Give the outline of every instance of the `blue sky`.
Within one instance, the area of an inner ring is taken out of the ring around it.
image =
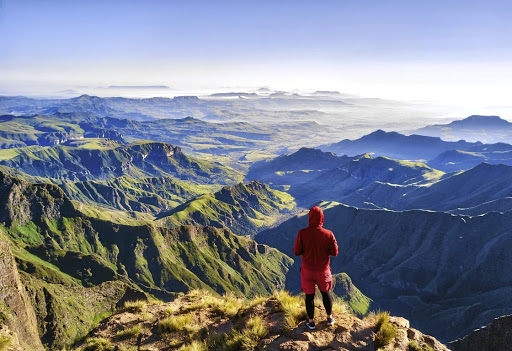
[[[176,88],[269,85],[277,88],[336,89],[351,92],[376,95],[394,94],[411,100],[417,97],[436,98],[446,85],[446,92],[473,86],[473,95],[489,94],[489,87],[506,88],[510,77],[512,62],[512,1],[423,1],[409,0],[265,1],[159,1],[75,0],[71,1],[43,0],[0,0],[0,81],[7,86],[56,85],[166,84]]]

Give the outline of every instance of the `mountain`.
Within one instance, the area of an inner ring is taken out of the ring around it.
[[[481,143],[471,143],[461,140],[456,142],[450,141],[444,141],[437,137],[433,137],[418,135],[405,135],[395,132],[386,132],[382,130],[378,130],[374,132],[354,140],[345,139],[337,143],[319,146],[322,151],[333,152],[339,155],[343,155],[354,156],[366,153],[377,156],[386,156],[392,158],[406,160],[420,160],[427,161],[434,158],[444,151],[451,150],[472,150],[481,146]]]
[[[232,292],[248,296],[267,294],[284,285],[285,275],[292,262],[290,258],[267,246],[258,244],[250,239],[232,234],[229,230],[197,226],[182,226],[170,229],[146,222],[121,224],[86,216],[77,210],[59,187],[49,184],[34,184],[0,173],[0,224],[0,232],[9,239],[21,277],[34,307],[43,344],[52,349],[61,348],[68,345],[82,336],[117,303],[127,288],[145,291],[161,298],[169,299],[181,292],[196,288],[201,288],[220,293]]]
[[[448,124],[442,124],[430,125],[416,130],[416,133],[423,135],[440,137],[446,140],[458,140],[462,139],[470,141],[478,141],[490,143],[502,142],[511,143],[512,139],[511,135],[512,129],[512,123],[497,116],[489,116],[473,115],[461,120],[455,120]]]
[[[192,158],[184,154],[179,147],[159,142],[141,141],[118,147],[101,149],[90,149],[78,147],[57,146],[32,152],[28,150],[10,159],[0,161],[0,165],[6,166],[20,170],[30,175],[63,180],[79,181],[94,180],[107,180],[125,175],[137,178],[152,176],[171,176],[181,179],[192,180],[198,182],[227,184],[240,179],[240,174],[232,169],[210,162]]]
[[[185,224],[191,224],[203,226],[207,225],[219,228],[227,228],[239,235],[254,235],[258,231],[271,226],[279,219],[291,213],[296,207],[292,197],[286,193],[271,189],[259,181],[253,181],[247,184],[240,183],[234,186],[227,186],[216,193],[201,195],[169,211],[160,214],[160,223],[168,227],[174,227]]]
[[[501,164],[512,165],[512,149],[509,149],[509,144],[502,144],[507,145],[507,149],[503,151],[490,151],[474,152],[454,150],[446,151],[428,162],[429,165],[435,168],[441,169],[447,172],[457,171],[471,168],[483,162],[495,164]]]
[[[288,185],[305,183],[313,179],[325,171],[336,167],[351,158],[344,156],[337,156],[332,153],[322,152],[321,150],[308,148],[302,148],[295,152],[290,154],[285,154],[274,158],[253,163],[250,167],[246,176],[246,180],[259,180],[266,183],[276,185]]]
[[[512,145],[503,143],[485,144],[478,142],[468,142],[464,140],[452,141],[445,141],[437,137],[418,135],[413,134],[408,136],[394,132],[387,132],[378,130],[355,140],[343,140],[337,143],[319,146],[321,150],[338,154],[352,156],[368,153],[374,156],[385,156],[391,158],[405,160],[415,160],[424,162],[430,166],[445,172],[459,171],[471,168],[482,162],[498,164],[502,163],[507,164],[511,163]]]
[[[489,325],[475,330],[463,338],[449,343],[450,349],[454,351],[466,351],[489,350],[511,350],[510,340],[512,337],[512,314],[494,319]]]
[[[87,338],[76,346],[73,350],[111,350],[136,349],[138,343],[141,349],[160,350],[168,349],[191,350],[244,350],[251,351],[264,349],[269,351],[288,350],[314,350],[323,349],[372,351],[377,349],[407,351],[416,346],[415,350],[424,350],[447,351],[448,349],[433,337],[426,335],[411,327],[409,321],[403,318],[390,316],[383,313],[361,319],[349,313],[343,304],[336,304],[333,311],[336,322],[335,326],[329,327],[325,324],[325,311],[317,309],[317,329],[310,333],[301,321],[305,315],[303,299],[284,292],[277,292],[269,297],[252,299],[214,296],[205,291],[193,291],[169,303],[150,303],[139,301],[119,310],[112,316],[105,320],[89,334]],[[390,330],[388,339],[382,338],[382,329]]]
[[[331,261],[332,273],[346,272],[376,305],[407,318],[423,330],[442,340],[453,340],[486,323],[491,319],[512,312],[512,276],[507,267],[511,256],[509,248],[512,243],[512,237],[509,230],[512,219],[512,212],[498,213],[492,212],[478,217],[456,216],[447,213],[417,210],[400,212],[385,210],[360,209],[328,202],[321,204],[325,214],[325,227],[333,230],[340,247],[340,255]],[[296,234],[300,228],[307,226],[307,211],[273,228],[260,232],[255,238],[258,242],[273,246],[286,254],[292,255],[292,249]],[[285,286],[292,291],[298,291],[300,283],[297,275],[289,275]],[[298,270],[294,267],[290,272]]]

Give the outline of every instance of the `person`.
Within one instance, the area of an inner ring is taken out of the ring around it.
[[[322,209],[317,206],[313,206],[309,212],[309,216],[308,227],[299,230],[295,242],[293,251],[296,256],[302,256],[301,273],[301,289],[306,295],[305,301],[308,318],[305,325],[311,330],[315,329],[314,314],[314,307],[315,285],[317,285],[322,295],[323,302],[327,316],[327,325],[333,325],[335,321],[332,315],[332,296],[330,292],[332,288],[332,272],[330,266],[330,256],[338,256],[338,247],[336,239],[331,231],[323,228],[324,220],[324,215]]]

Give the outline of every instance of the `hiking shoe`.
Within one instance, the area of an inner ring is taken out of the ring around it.
[[[309,322],[311,321],[306,321],[305,325],[307,325],[305,326],[311,330],[313,330],[317,327],[315,327],[315,322],[313,321]]]
[[[332,326],[335,322],[335,319],[332,317],[328,317],[327,320],[327,324],[328,326]]]

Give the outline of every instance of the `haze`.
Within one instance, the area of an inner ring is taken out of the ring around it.
[[[510,46],[512,5],[507,1],[363,1],[259,1],[255,2],[223,1],[26,1],[0,1],[0,44],[3,50],[0,60],[0,94],[9,95],[15,94],[57,96],[67,89],[77,93],[90,92],[96,88],[114,85],[167,85],[174,89],[157,95],[176,95],[185,92],[267,86],[277,89],[338,90],[348,93],[403,100],[439,102],[474,108],[496,106],[507,112],[512,78],[512,50]],[[99,89],[98,95],[109,95]]]

